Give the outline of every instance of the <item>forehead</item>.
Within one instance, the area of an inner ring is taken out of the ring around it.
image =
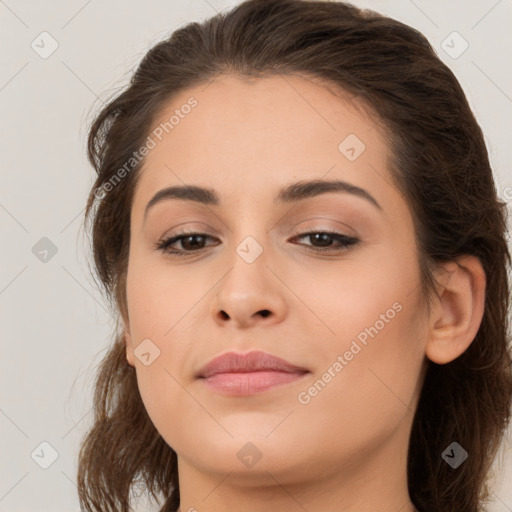
[[[295,75],[277,75],[261,78],[249,78],[236,75],[221,75],[214,80],[181,91],[166,103],[155,120],[150,134],[155,144],[145,159],[135,195],[147,198],[149,194],[170,184],[194,183],[221,189],[224,194],[233,196],[243,191],[262,192],[269,188],[274,189],[291,180],[318,178],[343,178],[367,187],[387,173],[388,148],[383,129],[376,116],[351,94],[319,80]]]

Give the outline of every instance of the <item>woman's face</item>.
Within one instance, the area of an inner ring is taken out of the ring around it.
[[[389,167],[389,149],[379,125],[348,99],[341,99],[317,82],[294,76],[277,76],[251,81],[224,74],[210,84],[187,89],[172,99],[154,126],[147,143],[148,152],[133,200],[127,287],[127,358],[136,370],[141,397],[156,428],[178,455],[181,468],[253,477],[270,473],[282,483],[354,472],[371,460],[380,460],[383,470],[393,464],[405,467],[408,437],[421,385],[427,337],[427,316],[419,284],[419,270],[412,218],[407,204],[392,183]],[[301,373],[225,374],[207,380],[196,375],[213,357],[230,352],[244,353],[264,351],[305,370]],[[211,194],[166,193],[148,205],[164,188],[188,186],[207,188]],[[313,179],[328,183],[345,182],[337,186],[302,186]],[[202,235],[178,239],[158,249],[159,243],[185,233]]]

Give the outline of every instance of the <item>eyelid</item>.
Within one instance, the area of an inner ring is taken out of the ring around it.
[[[300,230],[298,231],[308,230],[318,232],[323,231],[327,232],[331,231],[338,231],[339,229],[343,229],[343,234],[348,237],[358,237],[359,235],[356,230],[349,225],[343,222],[332,218],[326,217],[319,217],[318,216],[305,219],[301,220],[300,222],[295,224],[291,229],[293,231]],[[325,225],[326,222],[338,224],[340,227],[330,227],[327,225]],[[324,223],[320,225],[311,223],[314,221],[317,222],[321,222]],[[300,228],[296,227],[300,225]]]
[[[174,236],[184,234],[198,234],[196,233],[206,234],[213,237],[219,237],[220,235],[205,222],[197,221],[186,221],[173,226],[171,229],[168,229],[158,238],[163,239],[167,239]],[[184,225],[187,227],[180,227]]]

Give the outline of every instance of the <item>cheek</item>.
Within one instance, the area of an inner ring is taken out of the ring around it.
[[[186,383],[183,377],[190,352],[187,348],[187,336],[185,332],[191,306],[197,299],[193,289],[180,282],[173,282],[167,277],[146,266],[138,268],[134,265],[128,270],[127,283],[127,298],[130,326],[131,341],[134,352],[134,360],[139,391],[146,410],[154,426],[167,442],[179,438],[179,429],[183,427],[183,413],[191,407],[191,397],[184,390]],[[150,354],[145,361],[143,356],[145,352]]]
[[[346,301],[345,308],[337,311],[342,320],[336,320],[334,309],[331,323],[337,335],[323,336],[324,343],[317,346],[324,364],[316,369],[322,380],[333,384],[333,394],[348,388],[352,394],[362,393],[360,405],[364,407],[366,397],[373,403],[373,397],[385,398],[382,394],[396,394],[406,402],[411,399],[416,379],[423,361],[426,339],[426,322],[415,296],[411,295],[405,298],[395,293],[373,297],[355,306],[352,302]],[[330,378],[334,372],[336,378]]]
[[[305,387],[302,403],[307,402],[307,408],[311,406],[311,415],[320,417],[329,411],[326,421],[342,421],[370,427],[386,417],[392,424],[394,415],[400,415],[412,408],[417,391],[418,378],[423,364],[427,330],[427,319],[420,291],[417,285],[419,272],[413,256],[400,258],[390,252],[387,258],[381,253],[378,258],[363,265],[354,264],[343,268],[343,274],[317,279],[314,286],[300,288],[298,293],[307,294],[309,304],[315,304],[314,310],[322,320],[314,330],[309,331],[309,337],[319,340],[315,345],[316,378],[310,388]]]
[[[153,338],[165,342],[177,337],[176,333],[180,331],[182,325],[190,321],[190,314],[194,315],[194,306],[211,286],[197,280],[183,277],[178,270],[167,268],[163,265],[138,264],[135,260],[129,268],[127,278],[127,301],[132,341],[136,344],[145,338]]]
[[[326,458],[331,450],[336,453],[347,449],[356,457],[362,457],[365,451],[377,447],[394,432],[401,421],[412,419],[420,389],[419,378],[424,358],[422,323],[413,301],[403,302],[401,311],[393,309],[394,318],[388,309],[388,324],[377,315],[368,315],[363,328],[354,325],[351,330],[356,333],[328,346],[329,355],[324,356],[329,363],[319,368],[315,378],[302,388],[298,397],[297,424],[319,425],[321,432],[332,440],[326,447]],[[380,314],[380,308],[374,311]]]
[[[299,268],[289,271],[286,275],[286,283],[293,283],[293,294],[304,301],[297,301],[291,296],[291,317],[299,312],[304,314],[304,324],[316,330],[308,333],[310,337],[315,333],[317,338],[324,340],[330,351],[342,349],[350,345],[350,341],[358,336],[362,343],[373,338],[383,338],[395,328],[397,323],[406,327],[415,324],[409,317],[410,324],[403,319],[414,314],[418,308],[416,283],[418,271],[413,258],[400,258],[381,247],[379,251],[365,255],[364,259],[356,255],[330,265],[325,263],[307,269]]]
[[[190,346],[195,337],[189,328],[198,321],[198,315],[205,315],[204,308],[198,307],[198,300],[212,287],[199,279],[182,278],[175,268],[170,270],[163,265],[152,265],[141,259],[132,258],[128,270],[126,288],[131,340],[139,390],[146,409],[155,426],[165,438],[170,432],[161,432],[160,428],[172,429],[174,412],[187,410],[191,405],[190,399],[182,387],[187,385],[186,376],[192,372]],[[149,353],[148,358],[141,357],[145,353]]]

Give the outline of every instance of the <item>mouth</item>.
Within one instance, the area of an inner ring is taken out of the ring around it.
[[[267,391],[299,380],[307,373],[294,373],[275,371],[258,371],[254,372],[234,373],[220,373],[206,378],[202,378],[203,383],[210,389],[216,392],[229,395],[240,396],[246,396]]]
[[[285,360],[264,352],[254,351],[244,354],[231,352],[220,355],[208,363],[196,376],[210,390],[222,394],[236,396],[245,396],[260,393],[298,381],[310,372],[305,368],[293,364]]]

